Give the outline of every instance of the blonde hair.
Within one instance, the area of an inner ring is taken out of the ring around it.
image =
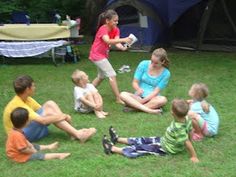
[[[173,114],[177,116],[179,118],[185,117],[187,114],[189,110],[189,105],[186,100],[182,99],[174,99],[172,102],[172,107],[171,107]]]
[[[85,72],[78,69],[77,69],[72,73],[71,77],[72,81],[75,85],[78,85],[80,80],[82,79],[82,77],[85,73]]]
[[[166,67],[167,69],[169,67],[169,63],[170,63],[169,59],[168,59],[166,50],[162,48],[158,48],[154,50],[152,54],[153,55],[154,55],[159,58],[162,64],[162,66]]]
[[[209,92],[207,85],[203,83],[196,83],[192,85],[191,90],[193,91],[193,95],[191,96],[195,97],[193,98],[199,101],[202,101],[203,100],[208,96]]]

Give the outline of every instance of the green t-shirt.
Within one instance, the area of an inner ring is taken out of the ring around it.
[[[161,144],[162,148],[164,148],[166,152],[173,154],[175,154],[184,150],[185,146],[185,141],[189,139],[188,134],[189,136],[189,133],[192,129],[192,125],[191,118],[190,120],[187,116],[185,122],[176,122],[175,120],[171,122],[170,126],[167,129],[164,136],[161,139]]]

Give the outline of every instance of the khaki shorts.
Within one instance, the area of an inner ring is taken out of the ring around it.
[[[93,63],[97,66],[98,72],[98,78],[104,79],[106,77],[111,77],[116,76],[116,73],[112,66],[108,60],[109,59],[104,58],[106,59],[103,59],[99,61],[93,61]]]

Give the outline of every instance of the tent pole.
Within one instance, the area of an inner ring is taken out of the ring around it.
[[[204,34],[206,30],[207,25],[213,9],[214,5],[216,1],[217,0],[209,0],[207,6],[206,6],[203,14],[201,18],[200,25],[198,33],[197,38],[196,50],[199,50],[203,40]]]
[[[221,1],[223,8],[224,11],[232,27],[234,31],[235,34],[236,32],[236,27],[230,15],[227,7],[224,0],[221,0]]]

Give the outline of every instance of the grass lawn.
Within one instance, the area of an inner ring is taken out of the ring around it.
[[[10,59],[3,65],[1,59],[0,72],[0,112],[2,113],[5,106],[14,94],[12,86],[12,82],[19,74],[28,74],[32,76],[36,83],[36,93],[34,97],[38,102],[43,103],[47,100],[51,99],[57,102],[64,112],[71,114],[73,118],[73,123],[76,128],[89,127],[96,127],[98,132],[91,140],[84,144],[69,139],[68,135],[55,128],[52,124],[50,127],[50,135],[37,143],[42,144],[47,144],[56,141],[60,141],[60,146],[57,152],[72,152],[71,156],[64,160],[40,161],[36,161],[23,164],[17,164],[8,160],[5,154],[5,144],[6,136],[3,129],[3,125],[0,123],[0,176],[6,177],[27,176],[49,176],[58,176],[65,177],[85,176],[94,177],[99,176],[103,177],[114,176],[133,176],[137,177],[142,176],[179,177],[194,176],[210,176],[214,177],[219,176],[235,176],[236,147],[234,142],[236,133],[235,122],[236,111],[234,102],[236,98],[235,90],[236,86],[236,53],[185,52],[185,51],[167,50],[171,63],[170,70],[172,75],[168,87],[164,90],[162,94],[167,96],[169,100],[168,104],[164,108],[164,116],[150,115],[141,112],[135,113],[134,112],[126,113],[122,112],[122,106],[115,103],[114,97],[107,81],[104,81],[98,88],[104,100],[104,109],[110,113],[109,118],[102,120],[98,120],[93,114],[85,115],[76,113],[73,109],[73,85],[70,78],[72,72],[77,68],[85,71],[89,76],[91,81],[96,75],[96,67],[87,59],[89,47],[89,45],[84,45],[80,47],[81,54],[81,59],[77,64],[69,63],[63,64],[56,67],[51,63],[50,59],[26,59],[22,60]],[[101,139],[104,134],[108,134],[108,126],[113,125],[121,136],[162,136],[172,119],[170,112],[170,103],[172,99],[177,97],[187,99],[189,98],[187,94],[190,87],[194,82],[204,82],[209,86],[210,94],[208,100],[216,109],[220,116],[220,123],[219,134],[213,138],[208,138],[201,142],[193,143],[196,151],[201,162],[198,164],[192,164],[189,159],[187,152],[172,156],[161,157],[157,156],[147,156],[135,159],[130,159],[117,155],[108,156],[103,153],[103,149],[101,143]],[[123,64],[129,64],[133,72],[122,74],[118,74],[117,78],[120,90],[132,91],[131,83],[134,71],[137,65],[141,60],[150,58],[150,53],[111,52],[110,56],[112,65],[116,69],[120,68]]]

